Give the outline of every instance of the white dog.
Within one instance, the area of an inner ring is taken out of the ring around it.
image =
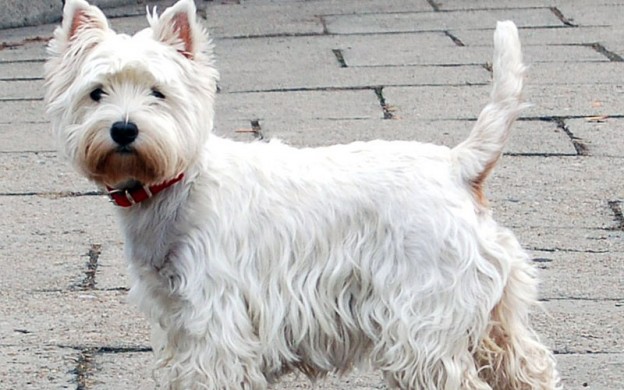
[[[483,193],[483,183],[501,154],[511,126],[522,108],[523,67],[517,30],[512,22],[499,22],[494,38],[494,83],[491,98],[466,141],[454,148],[411,142],[362,142],[315,149],[296,149],[278,142],[238,143],[212,135],[214,98],[218,76],[207,35],[196,19],[193,0],[181,0],[162,14],[148,14],[149,27],[133,36],[113,33],[101,11],[83,0],[67,0],[62,24],[55,32],[46,69],[48,112],[69,158],[83,175],[109,190],[118,206],[132,281],[130,296],[149,318],[154,330],[154,350],[165,372],[168,389],[264,389],[284,373],[298,369],[313,379],[367,362],[382,372],[389,386],[404,389],[554,389],[560,387],[552,353],[540,343],[529,323],[529,311],[536,303],[536,272],[513,234],[493,221]]]

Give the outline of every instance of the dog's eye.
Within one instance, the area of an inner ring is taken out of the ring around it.
[[[165,99],[165,95],[158,90],[159,89],[153,88],[152,89],[151,95],[159,99]]]
[[[102,97],[105,93],[104,92],[101,88],[96,88],[90,93],[90,97],[93,101],[98,102],[100,101]]]

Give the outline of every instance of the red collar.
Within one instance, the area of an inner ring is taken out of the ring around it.
[[[182,173],[174,179],[152,186],[143,186],[130,189],[116,189],[107,186],[108,194],[112,202],[121,207],[129,207],[148,199],[154,196],[158,193],[178,182],[184,177],[184,173]]]

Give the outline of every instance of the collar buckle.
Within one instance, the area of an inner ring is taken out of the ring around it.
[[[115,189],[107,187],[110,201],[116,205],[122,207],[130,207],[145,200],[152,198],[156,194],[181,180],[184,175],[180,174],[179,176],[169,181],[153,186],[143,186],[135,188],[123,189]]]

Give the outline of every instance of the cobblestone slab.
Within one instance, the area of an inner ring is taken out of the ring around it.
[[[441,65],[484,64],[491,61],[492,55],[492,46],[443,46],[429,49],[421,47],[415,47],[413,42],[406,40],[402,40],[392,46],[383,43],[384,40],[390,42],[389,36],[384,36],[380,39],[376,39],[376,36],[372,36],[370,44],[366,42],[360,45],[354,45],[344,53],[346,62],[355,66],[374,66],[393,65],[398,66],[423,64],[434,65]],[[536,46],[525,46],[524,57],[528,64],[546,62],[586,61],[607,62],[608,59],[590,47],[582,46],[559,46],[556,51],[550,46]],[[482,43],[491,43],[491,38]]]
[[[1,81],[0,79],[0,101],[6,100],[27,99],[43,99],[43,80],[17,80]]]
[[[534,262],[539,269],[539,274],[541,282],[540,295],[543,299],[559,299],[600,300],[605,301],[612,300],[624,304],[624,293],[620,287],[624,281],[623,273],[612,271],[624,269],[624,257],[619,253],[564,252],[560,251],[532,251],[531,255]],[[600,280],[600,283],[587,282]]]
[[[55,198],[67,196],[72,196],[72,194],[63,192],[83,193],[95,191],[95,186],[72,170],[67,160],[56,152],[16,153],[0,153],[0,194],[19,194],[42,193],[51,198]],[[46,179],[42,181],[42,173]]]
[[[0,153],[13,152],[38,152],[57,153],[58,146],[50,124],[45,122],[39,123],[0,124]]]
[[[0,316],[4,319],[0,328],[0,337],[5,345],[26,346],[42,345],[71,347],[77,349],[90,347],[147,345],[149,341],[149,332],[146,320],[137,312],[136,308],[128,305],[125,291],[100,291],[93,290],[72,292],[3,292],[0,296]]]
[[[15,65],[15,63],[5,62],[0,62],[0,80],[5,81],[17,79],[42,79],[43,71],[43,61],[38,61],[34,62],[26,62],[22,63],[18,66]]]
[[[575,84],[553,85],[546,88],[537,85],[529,84],[526,88],[526,98],[533,105],[522,113],[527,117],[563,117],[574,116],[589,117],[605,115],[618,116],[624,111],[624,86],[615,84]],[[434,86],[416,86],[414,87],[389,87],[384,89],[384,93],[387,103],[397,108],[397,114],[404,118],[423,119],[465,119],[476,118],[482,107],[486,104],[490,86],[446,86],[442,87]],[[426,105],[432,101],[436,101],[436,105]],[[427,110],[421,109],[428,106]]]
[[[563,378],[563,383],[566,389],[573,390],[583,390],[587,389],[600,390],[620,390],[624,381],[624,354],[620,353],[614,354],[567,354],[557,356],[560,371]]]
[[[624,314],[624,305],[622,300],[593,300],[565,299],[551,300],[544,302],[545,313],[536,313],[535,326],[539,333],[547,339],[557,353],[624,353],[624,348],[622,342],[624,334],[624,329],[617,325],[618,321]]]
[[[45,115],[45,110],[43,100],[18,100],[16,101],[6,101],[0,102],[0,124],[19,124],[42,123],[48,123],[48,119]]]
[[[444,31],[450,29],[458,30],[469,29],[480,29],[484,26],[495,26],[497,20],[513,20],[520,27],[564,27],[561,21],[547,8],[541,9],[524,9],[506,10],[502,9],[481,11],[437,13],[433,12],[382,14],[361,14],[325,17],[327,29],[330,33],[343,34],[360,34],[429,31]]]
[[[587,149],[586,154],[594,156],[624,157],[624,149],[618,143],[613,141],[624,136],[624,120],[617,118],[603,117],[599,116],[594,118],[577,119],[568,121],[569,128],[572,134],[580,140]],[[624,162],[615,160],[611,172],[617,175],[618,172],[623,172]]]
[[[310,91],[277,92],[269,93],[245,93],[223,94],[218,97],[216,104],[217,120],[246,120],[280,118],[319,119],[336,119],[383,118],[383,113],[373,89],[367,90]],[[270,106],[265,103],[271,101]]]
[[[494,208],[494,215],[502,225],[510,227],[516,235],[523,246],[528,249],[546,251],[555,253],[559,252],[566,253],[614,253],[614,256],[623,256],[624,250],[624,231],[613,229],[576,228],[544,227],[526,227],[521,225],[521,221],[514,217],[508,215],[507,219],[499,218],[497,208]],[[622,288],[619,288],[617,293],[621,292]]]
[[[5,389],[35,390],[50,389],[76,389],[75,376],[72,371],[75,365],[75,355],[73,350],[51,346],[1,346],[0,361],[0,388]]]
[[[266,120],[260,122],[263,132],[267,138],[275,137],[291,145],[301,147],[311,147],[378,139],[429,142],[453,147],[463,141],[468,135],[475,122],[471,121],[435,120],[423,120],[419,121],[398,118],[391,120],[327,120],[305,121]],[[506,152],[513,154],[564,154],[575,155],[576,151],[570,139],[555,123],[546,121],[518,121],[514,126]]]

